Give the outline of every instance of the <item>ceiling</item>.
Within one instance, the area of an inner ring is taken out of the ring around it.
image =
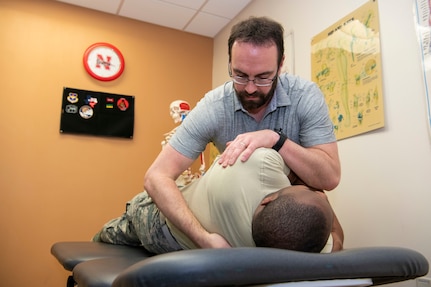
[[[87,8],[146,22],[183,31],[213,38],[221,30],[253,0],[90,0],[56,0],[58,1]]]

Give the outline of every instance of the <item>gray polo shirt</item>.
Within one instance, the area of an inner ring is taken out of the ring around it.
[[[203,151],[208,143],[213,142],[219,151],[223,153],[227,142],[233,140],[239,134],[265,129],[280,129],[291,140],[302,146],[307,147],[336,141],[324,96],[316,84],[293,75],[280,74],[274,96],[271,101],[261,122],[257,122],[243,108],[236,96],[232,82],[228,82],[209,92],[203,97],[183,121],[171,139],[169,143],[173,148],[185,156],[194,159]]]

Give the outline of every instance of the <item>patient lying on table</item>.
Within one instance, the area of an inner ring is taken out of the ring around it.
[[[238,161],[231,167],[223,168],[215,162],[204,175],[181,189],[189,207],[204,228],[211,232],[217,233],[224,237],[232,247],[270,247],[309,252],[330,252],[342,249],[343,239],[343,232],[324,192],[311,189],[303,185],[291,185],[288,176],[290,171],[279,154],[272,149],[260,148],[245,162]],[[145,191],[136,196],[127,204],[124,215],[107,222],[92,240],[114,244],[142,246],[149,251],[157,254],[186,249],[199,248],[169,221],[161,213]]]

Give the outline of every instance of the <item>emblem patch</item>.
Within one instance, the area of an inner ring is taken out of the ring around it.
[[[78,94],[76,93],[70,92],[67,97],[68,102],[73,103],[77,103],[79,101]]]
[[[127,110],[129,106],[129,102],[124,98],[120,98],[117,102],[117,106],[121,111],[125,111]]]
[[[91,118],[93,115],[93,110],[90,106],[86,105],[82,106],[79,110],[79,113],[82,118],[87,119]]]
[[[95,97],[93,97],[89,95],[87,95],[87,97],[85,101],[87,105],[88,104],[90,107],[94,108],[97,103],[98,103],[98,99]]]
[[[65,112],[70,114],[74,114],[78,113],[78,107],[75,105],[66,105],[65,110]]]

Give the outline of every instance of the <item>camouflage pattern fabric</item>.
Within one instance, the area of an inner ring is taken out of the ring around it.
[[[121,245],[142,246],[147,250],[153,253],[159,254],[183,249],[181,247],[172,236],[166,224],[165,218],[160,212],[156,205],[151,198],[145,191],[137,195],[130,201],[126,205],[126,212],[120,217],[114,219],[105,224],[102,229],[94,236],[93,241]]]

